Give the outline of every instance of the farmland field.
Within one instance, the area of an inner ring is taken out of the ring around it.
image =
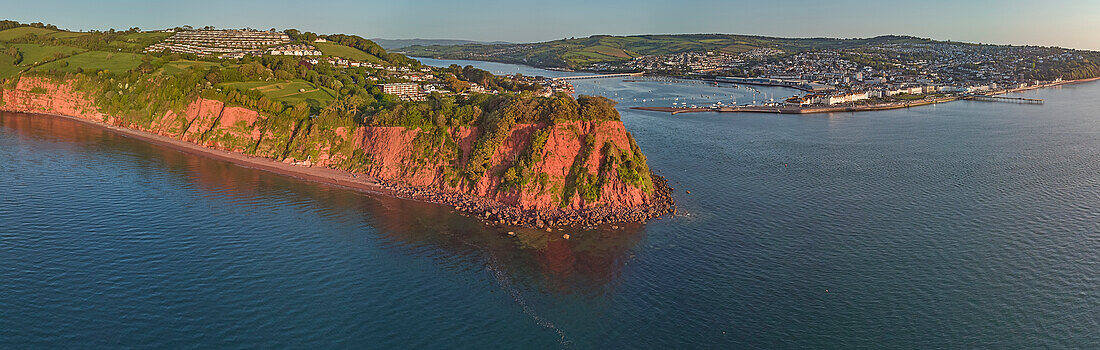
[[[35,68],[37,70],[48,70],[50,69],[67,72],[76,72],[78,68],[89,71],[102,69],[111,72],[124,72],[136,68],[141,62],[141,55],[131,53],[119,52],[90,51],[83,53],[61,60],[48,63]]]
[[[23,60],[18,64],[14,64],[15,58],[7,55],[0,55],[0,78],[4,78],[13,75],[18,72],[39,63],[54,59],[55,55],[59,54],[64,55],[70,55],[84,51],[83,49],[61,46],[51,46],[32,44],[0,44],[0,50],[5,50],[9,47],[15,47],[22,54]]]
[[[277,101],[287,102],[292,104],[312,99],[322,103],[326,103],[334,99],[335,94],[332,90],[325,88],[319,88],[303,80],[293,80],[291,81],[259,81],[237,82],[225,83],[220,85],[245,90],[254,90],[259,92],[271,99]]]
[[[183,72],[188,69],[197,65],[203,70],[220,65],[217,63],[203,61],[181,60],[169,62],[162,67],[161,70],[164,74],[173,75]]]

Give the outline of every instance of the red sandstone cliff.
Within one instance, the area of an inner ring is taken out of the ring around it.
[[[11,89],[3,89],[0,110],[63,115],[141,130],[213,148],[251,154],[287,162],[308,160],[310,165],[344,168],[390,182],[447,192],[457,192],[495,200],[506,205],[521,209],[549,209],[632,208],[648,205],[652,200],[652,188],[624,182],[618,175],[615,167],[607,167],[598,198],[586,200],[578,195],[564,195],[565,185],[575,163],[584,165],[579,170],[595,178],[608,158],[600,149],[607,143],[624,152],[637,149],[620,121],[574,122],[516,125],[492,157],[491,168],[473,183],[456,183],[447,169],[462,167],[478,136],[476,128],[460,128],[448,131],[448,136],[458,149],[457,157],[430,157],[414,143],[421,130],[398,127],[360,127],[350,130],[344,127],[328,130],[289,123],[264,123],[268,118],[261,113],[241,107],[226,106],[222,101],[200,99],[191,102],[182,112],[168,112],[145,125],[134,125],[100,112],[93,100],[73,87],[71,83],[58,83],[42,78],[23,78]],[[549,181],[529,184],[520,188],[503,189],[501,176],[530,145],[533,133],[545,128],[550,134],[531,171]],[[362,166],[349,167],[346,162],[358,152]],[[588,158],[580,159],[587,142],[589,150]]]

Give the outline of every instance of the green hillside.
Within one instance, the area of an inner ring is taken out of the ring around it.
[[[22,68],[15,64],[14,63],[15,57],[0,54],[0,79],[2,79],[17,74]]]
[[[8,41],[24,37],[30,35],[42,36],[56,33],[59,31],[44,28],[32,27],[18,27],[0,31],[0,41]]]
[[[728,53],[740,53],[762,48],[773,48],[791,52],[796,52],[815,49],[850,48],[878,44],[931,42],[926,39],[898,36],[885,36],[863,39],[797,38],[781,38],[719,34],[688,34],[680,35],[596,36],[527,44],[476,44],[441,46],[412,46],[401,49],[409,55],[451,59],[473,59],[526,64],[544,67],[579,68],[596,63],[611,63],[624,61],[642,55],[654,55],[709,51]]]
[[[339,57],[356,61],[378,63],[383,63],[382,59],[363,51],[347,46],[329,42],[316,42],[311,44],[319,50],[325,55]]]

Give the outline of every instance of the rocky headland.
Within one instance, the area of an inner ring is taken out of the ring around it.
[[[471,176],[461,170],[468,168],[480,135],[478,127],[456,127],[426,132],[418,128],[351,125],[333,127],[309,122],[286,122],[245,107],[230,105],[216,99],[200,98],[181,104],[187,107],[146,118],[121,118],[103,113],[92,96],[80,90],[73,82],[43,77],[24,77],[4,88],[0,97],[0,110],[66,116],[140,136],[164,144],[219,153],[223,159],[307,179],[389,194],[398,197],[449,205],[495,224],[533,227],[584,226],[623,222],[641,222],[672,212],[675,207],[666,180],[650,173],[643,154],[620,121],[570,121],[512,125],[482,167],[484,171]]]

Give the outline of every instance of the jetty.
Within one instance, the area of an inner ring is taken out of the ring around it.
[[[1031,104],[1041,105],[1044,104],[1044,100],[1040,99],[1017,97],[1011,97],[987,95],[982,95],[968,94],[962,96],[961,99],[977,101],[992,102],[1004,102],[1008,103]]]

